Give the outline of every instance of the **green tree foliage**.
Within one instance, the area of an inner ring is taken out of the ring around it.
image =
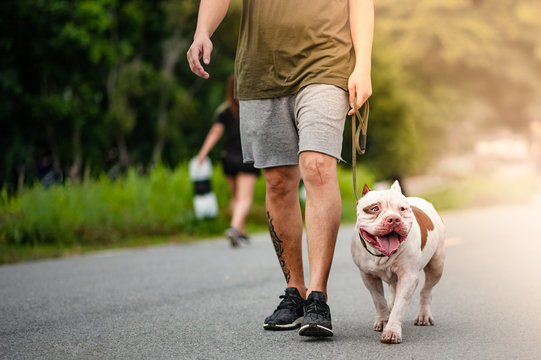
[[[163,0],[157,1],[129,0],[7,0],[0,5],[0,48],[3,55],[0,60],[0,150],[3,155],[0,161],[0,186],[7,187],[10,191],[39,179],[45,184],[70,178],[76,180],[83,176],[96,176],[105,171],[112,176],[132,166],[145,170],[162,161],[172,166],[194,154],[209,126],[214,109],[223,99],[226,76],[232,72],[238,17],[238,6],[233,6],[223,26],[227,34],[217,38],[216,48],[218,61],[213,62],[212,70],[215,80],[209,83],[198,81],[190,74],[185,57],[195,27],[198,3],[191,0]]]
[[[524,131],[540,94],[541,88],[538,80],[541,75],[541,42],[538,35],[541,31],[541,23],[537,15],[541,13],[541,3],[534,1],[439,0],[405,1],[398,2],[387,0],[378,1],[378,25],[376,30],[381,46],[386,47],[386,55],[396,60],[402,68],[416,77],[412,85],[422,96],[414,101],[426,110],[423,122],[442,120],[449,124],[446,129],[457,135],[461,121],[469,122],[469,128],[484,131],[499,127],[509,127],[516,131]],[[475,133],[470,132],[466,138],[475,138]],[[442,125],[436,125],[436,129],[442,129]]]

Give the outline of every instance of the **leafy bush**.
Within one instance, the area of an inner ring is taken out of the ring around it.
[[[139,175],[133,169],[125,176],[112,181],[104,175],[96,180],[90,180],[80,183],[68,183],[64,186],[58,185],[45,189],[38,184],[15,197],[8,197],[7,192],[3,190],[0,206],[0,239],[7,244],[18,245],[30,245],[45,244],[63,246],[102,244],[113,245],[125,237],[160,235],[208,236],[222,234],[229,222],[229,206],[230,193],[220,167],[216,166],[213,172],[212,182],[213,190],[217,197],[220,210],[217,219],[201,220],[196,219],[193,210],[193,185],[189,177],[187,164],[182,164],[172,171],[161,165],[156,167],[146,176]],[[265,183],[261,176],[256,185],[252,210],[248,220],[248,227],[262,229],[265,225],[264,203],[265,199]],[[339,178],[343,201],[347,204],[355,203],[351,181],[351,170],[339,167]],[[359,182],[373,183],[373,177],[364,170],[358,169]],[[344,221],[354,220],[354,214],[349,207],[344,210]]]
[[[213,182],[221,210],[217,219],[200,221],[195,218],[192,207],[193,187],[188,175],[187,165],[183,164],[172,171],[160,166],[155,167],[148,176],[141,176],[131,169],[126,176],[113,181],[104,176],[78,184],[59,185],[46,189],[36,185],[18,196],[9,198],[4,194],[0,210],[0,237],[9,244],[53,244],[64,245],[101,243],[106,244],[115,243],[121,237],[143,235],[161,235],[174,234],[207,235],[215,233],[227,223],[226,211],[229,195],[225,181],[220,171],[214,171]]]

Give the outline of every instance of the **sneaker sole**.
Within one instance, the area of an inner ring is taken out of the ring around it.
[[[300,326],[303,319],[303,317],[299,317],[293,322],[289,324],[282,324],[284,325],[269,323],[264,324],[264,329],[267,330],[274,330],[278,331],[285,330],[291,330],[299,327]]]
[[[330,329],[323,326],[317,324],[311,323],[312,324],[307,324],[301,327],[299,331],[299,335],[303,336],[322,337],[326,337],[333,336],[333,331]]]

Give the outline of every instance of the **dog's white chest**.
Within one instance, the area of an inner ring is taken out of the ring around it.
[[[394,284],[397,280],[397,275],[392,266],[393,262],[388,260],[386,263],[380,263],[376,260],[377,261],[370,261],[364,266],[362,267],[366,269],[361,271],[379,278],[389,284]]]

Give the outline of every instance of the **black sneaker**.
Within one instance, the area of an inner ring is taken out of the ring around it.
[[[273,314],[266,318],[264,322],[264,329],[269,330],[288,330],[296,328],[299,326],[303,318],[303,308],[304,300],[300,295],[297,289],[291,287],[285,289],[285,295],[281,295],[280,298],[283,299],[276,309]]]
[[[329,306],[326,304],[324,292],[312,291],[308,297],[304,304],[304,318],[299,331],[299,335],[304,336],[324,337],[329,336],[333,336],[330,311]]]
[[[239,235],[239,239],[245,244],[250,244],[250,238],[247,234],[241,235],[243,234]]]

